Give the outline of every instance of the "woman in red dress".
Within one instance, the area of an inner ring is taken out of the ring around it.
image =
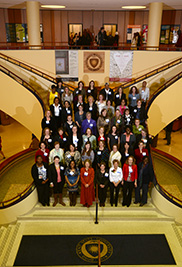
[[[91,206],[93,201],[95,201],[94,183],[94,170],[91,166],[91,161],[88,159],[86,159],[84,163],[84,167],[82,167],[80,171],[81,185],[81,190],[80,203],[84,205],[82,206],[89,207]]]

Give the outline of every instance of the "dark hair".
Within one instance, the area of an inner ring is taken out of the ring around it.
[[[101,161],[100,166],[103,165],[106,167],[106,163],[103,161]]]
[[[55,157],[54,155],[54,161],[57,157],[60,161],[60,158],[57,154]]]
[[[43,159],[41,155],[37,155],[36,158],[36,162],[39,157],[42,159]]]
[[[138,90],[136,86],[132,86],[130,89],[129,94],[132,94],[132,90],[134,87],[136,92],[134,93],[138,94]]]
[[[56,89],[56,85],[55,87],[54,83],[51,87],[51,89]]]
[[[55,104],[55,100],[58,99],[59,100],[59,98],[57,97],[54,98],[54,102]],[[60,102],[61,101],[59,101],[59,102]]]
[[[76,163],[75,162],[72,158],[71,161],[69,163],[69,169],[71,166],[71,162],[74,162],[74,163],[76,167]]]
[[[81,82],[82,83],[84,88],[84,82],[83,81],[79,81],[78,84],[78,89]]]
[[[42,143],[44,144],[47,149],[47,145],[45,141],[41,141],[39,144],[39,148],[40,148]]]
[[[87,141],[84,146],[84,148],[82,152],[82,155],[85,155],[86,151],[86,145],[89,144],[90,146],[90,148],[88,152],[87,153],[87,154],[89,157],[92,150],[91,146],[91,142],[89,141]]]
[[[92,81],[94,83],[93,88],[95,88],[95,81],[93,80],[92,79],[89,83],[89,89]]]
[[[75,144],[71,143],[69,145],[69,149],[71,145],[72,147],[73,145],[75,151]]]
[[[61,129],[64,133],[64,131],[63,127],[59,127],[58,130],[58,134]]]

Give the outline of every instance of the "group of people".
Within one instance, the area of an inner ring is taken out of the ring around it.
[[[142,82],[142,87],[138,90],[137,86],[132,86],[127,97],[120,85],[115,94],[107,82],[98,94],[94,80],[90,81],[89,86],[86,90],[83,82],[79,81],[78,86],[73,93],[59,80],[57,86],[53,85],[47,99],[49,106],[41,123],[42,129],[42,136],[40,142],[40,147],[35,155],[35,163],[32,167],[32,176],[37,187],[39,201],[44,205],[50,205],[50,191],[53,191],[54,197],[53,207],[59,203],[64,206],[62,194],[65,183],[69,194],[70,206],[75,206],[78,194],[80,193],[80,202],[83,206],[90,207],[95,199],[95,185],[98,185],[98,195],[101,208],[105,206],[108,190],[110,187],[110,202],[111,206],[118,206],[118,198],[121,187],[123,192],[122,205],[129,207],[131,203],[133,190],[135,187],[135,204],[142,206],[146,204],[149,185],[153,179],[153,172],[150,157],[150,144],[152,140],[146,129],[147,123],[147,116],[145,110],[145,105],[149,98],[149,89],[146,82]]]

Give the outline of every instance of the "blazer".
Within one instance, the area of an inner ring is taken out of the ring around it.
[[[110,102],[112,103],[114,99],[114,93],[112,89],[110,88],[109,87],[109,92],[107,95],[104,87],[100,92],[100,95],[101,93],[104,97],[106,101],[108,100],[112,101]]]
[[[36,186],[42,186],[45,184],[42,184],[43,179],[39,179],[38,174],[38,168],[36,164],[36,163],[32,166],[31,173],[31,174],[34,180]],[[44,162],[43,161],[43,165],[46,170],[47,177],[48,179],[48,164]]]
[[[138,176],[137,169],[137,165],[132,165],[132,168],[133,172],[131,174],[131,180],[133,183],[136,179],[137,181]],[[129,165],[125,163],[123,166],[123,178],[126,182],[129,174]]]
[[[98,112],[97,106],[94,102],[91,108],[88,102],[85,107],[85,112],[91,112],[91,115],[92,119],[96,121],[97,120]]]
[[[148,183],[152,182],[153,178],[153,174],[152,167],[150,163],[149,163],[143,168],[142,177],[142,184],[150,184]],[[143,162],[140,162],[138,165],[138,178],[140,178],[139,176],[141,168],[142,168],[143,164]]]
[[[51,183],[55,184],[53,185],[57,184],[57,172],[55,166],[55,165],[53,162],[49,167],[49,172],[48,170],[50,184]],[[60,164],[60,169],[61,181],[64,181],[65,177],[64,179],[64,170],[65,172],[64,167],[64,165]]]

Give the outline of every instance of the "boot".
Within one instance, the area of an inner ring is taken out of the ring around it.
[[[73,206],[73,196],[72,192],[69,192],[70,206]]]
[[[76,203],[77,192],[74,192],[73,195],[73,207],[74,205],[75,207]]]
[[[59,194],[59,203],[64,206],[65,206],[67,205],[63,202],[62,198],[62,194]]]
[[[53,207],[55,207],[57,205],[58,201],[58,194],[54,194],[54,200]]]

